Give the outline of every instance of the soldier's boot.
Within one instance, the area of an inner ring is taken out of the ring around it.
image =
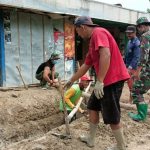
[[[96,132],[98,124],[89,123],[91,124],[89,124],[90,128],[89,133],[88,135],[82,135],[79,137],[81,141],[86,143],[88,147],[94,147],[95,139]]]
[[[140,103],[136,105],[138,113],[139,114],[135,114],[131,112],[127,114],[130,116],[129,117],[133,119],[135,121],[144,121],[146,119],[148,111],[148,104],[142,103]]]
[[[118,128],[120,129],[114,130],[112,131],[115,138],[117,142],[117,144],[112,147],[110,147],[106,150],[126,150],[126,146],[124,137],[123,133],[123,129],[122,128]]]

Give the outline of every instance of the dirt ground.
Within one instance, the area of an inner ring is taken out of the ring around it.
[[[0,150],[79,150],[77,149],[86,150],[91,149],[87,147],[84,143],[80,142],[78,138],[80,134],[88,133],[88,119],[82,116],[78,119],[74,121],[70,124],[71,135],[72,139],[61,139],[51,134],[52,132],[61,133],[65,133],[65,129],[63,113],[59,112],[59,108],[60,92],[56,88],[52,88],[44,90],[39,87],[32,87],[27,90],[20,88],[15,88],[11,90],[7,91],[0,91],[0,136]],[[136,122],[131,120],[127,114],[130,111],[122,108],[122,122],[124,127],[124,131],[128,147],[127,150],[150,150],[150,115],[145,122]],[[115,143],[115,140],[108,125],[104,125],[102,121],[99,124],[96,136],[96,143],[94,148],[91,148],[94,150],[104,150]],[[128,103],[129,92],[128,91],[127,85],[125,85],[121,99],[121,102]],[[146,94],[145,97],[148,103],[150,99],[150,95]]]

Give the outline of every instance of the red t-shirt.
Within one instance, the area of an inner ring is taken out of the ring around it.
[[[89,45],[89,50],[85,60],[85,64],[90,66],[94,66],[97,76],[100,69],[99,66],[99,47],[106,47],[110,49],[111,58],[110,59],[110,65],[107,73],[105,77],[104,82],[105,86],[109,85],[118,81],[125,80],[129,78],[131,78],[130,77],[127,70],[125,65],[118,47],[112,35],[105,29],[104,28],[96,27],[95,29],[94,27],[93,33],[92,33]]]

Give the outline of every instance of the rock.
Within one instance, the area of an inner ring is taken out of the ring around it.
[[[137,143],[141,145],[145,144],[145,140],[144,139],[140,139]]]
[[[21,95],[20,94],[12,93],[11,96],[15,98],[17,98]]]

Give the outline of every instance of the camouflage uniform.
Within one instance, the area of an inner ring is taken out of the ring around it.
[[[143,94],[145,94],[150,88],[150,30],[141,35],[141,47],[140,45],[141,51],[141,57],[138,66],[143,68],[141,70],[139,79],[136,80],[133,86],[132,94],[133,102],[137,106],[138,114],[129,113],[129,115],[132,119],[138,121],[147,119],[146,118],[148,108],[148,104],[145,103]],[[137,25],[150,25],[150,21],[149,23],[147,19],[148,18],[142,17],[137,20]]]
[[[142,69],[140,75],[140,79],[136,81],[133,87],[132,95],[133,99],[133,103],[137,104],[138,103],[144,101],[144,99],[143,94],[147,92],[150,88],[150,31],[149,31],[145,33],[141,36],[141,58],[138,66],[142,66]]]

